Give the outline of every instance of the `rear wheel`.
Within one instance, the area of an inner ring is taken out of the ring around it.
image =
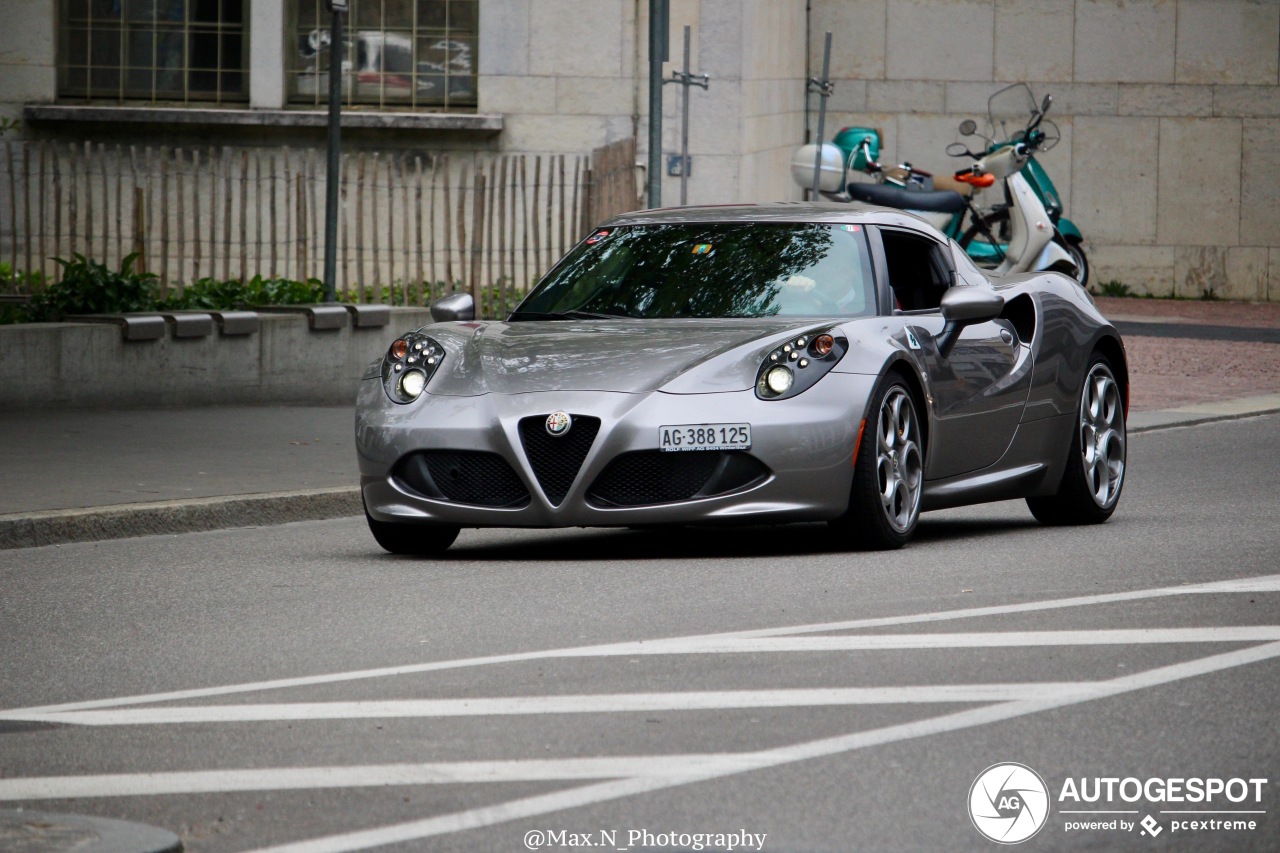
[[[877,394],[870,410],[875,421],[869,419],[865,425],[855,460],[854,478],[847,513],[831,524],[854,545],[869,549],[882,550],[901,548],[910,539],[918,522],[923,484],[924,452],[919,418],[914,400],[904,381],[891,375]]]
[[[460,531],[460,527],[455,525],[423,524],[378,521],[370,516],[366,508],[366,517],[369,528],[374,538],[383,549],[394,554],[416,556],[434,556],[442,554],[452,545]]]
[[[1053,525],[1102,523],[1107,520],[1115,510],[1124,483],[1127,445],[1122,392],[1106,357],[1094,354],[1082,388],[1073,437],[1061,485],[1055,495],[1026,499],[1032,514],[1043,523]]]
[[[1079,240],[1068,238],[1062,238],[1060,244],[1070,255],[1077,271],[1072,275],[1082,288],[1087,288],[1089,277],[1089,267],[1087,257]]]

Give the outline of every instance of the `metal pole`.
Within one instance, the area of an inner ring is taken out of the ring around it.
[[[652,208],[661,206],[662,148],[662,97],[663,83],[662,64],[668,57],[669,0],[650,0],[649,11],[649,83],[650,87],[649,110],[648,193],[648,206]]]
[[[829,69],[832,41],[832,32],[826,32],[824,42],[824,54],[821,79],[818,83],[818,89],[820,97],[820,106],[816,141],[817,149],[815,160],[812,200],[819,199],[821,173],[822,151],[827,100],[833,88],[829,80]]]
[[[687,190],[690,167],[688,152],[690,75],[691,30],[690,25],[685,25],[683,33],[684,38],[683,49],[683,74],[682,113],[680,200],[681,207],[687,205]]]
[[[689,90],[691,86],[699,86],[705,90],[709,88],[709,75],[703,74],[694,76],[689,70],[691,50],[691,27],[687,25],[684,28],[684,66],[682,71],[673,70],[671,79],[665,80],[664,83],[674,83],[683,86],[682,103],[682,129],[680,159],[681,165],[681,206],[687,205],[687,186],[690,169],[690,162],[688,149],[689,101]]]
[[[341,137],[340,124],[343,51],[343,12],[335,10],[332,16],[330,47],[328,107],[328,156],[326,178],[325,231],[325,247],[323,277],[325,302],[336,302],[336,268]]]

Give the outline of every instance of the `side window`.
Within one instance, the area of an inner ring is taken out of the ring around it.
[[[896,308],[906,311],[939,309],[942,295],[949,286],[952,278],[952,268],[943,246],[928,238],[911,232],[884,228],[881,232],[889,281]]]

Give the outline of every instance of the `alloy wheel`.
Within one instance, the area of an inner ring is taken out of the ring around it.
[[[899,533],[906,532],[912,527],[919,512],[923,478],[923,459],[920,447],[919,427],[914,406],[910,397],[902,387],[893,387],[883,401],[878,415],[876,464],[881,505],[890,526]]]
[[[1083,470],[1089,491],[1098,507],[1105,509],[1114,504],[1119,495],[1125,471],[1126,447],[1125,427],[1120,389],[1108,368],[1103,364],[1096,364],[1087,377],[1083,391],[1080,410],[1080,450]]]

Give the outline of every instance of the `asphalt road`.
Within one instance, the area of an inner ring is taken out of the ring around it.
[[[1280,418],[1268,416],[1132,435],[1129,479],[1116,517],[1101,528],[1045,529],[1017,502],[926,515],[914,545],[886,556],[837,552],[815,526],[674,534],[624,531],[465,531],[444,561],[425,562],[382,555],[358,519],[25,549],[0,554],[0,793],[0,806],[128,819],[177,831],[190,851],[523,850],[527,839],[550,851],[588,840],[612,849],[697,849],[697,833],[763,833],[765,851],[999,850],[974,824],[1003,833],[1043,822],[1024,850],[1274,850],[1280,848],[1280,726],[1280,543],[1275,480],[1280,467]],[[970,821],[970,788],[987,767],[1020,762],[1044,779],[1047,797],[1022,784],[984,785],[989,813]],[[1210,802],[1158,799],[1167,779],[1223,781]],[[1108,802],[1062,799],[1068,778],[1087,795],[1100,779],[1129,779]],[[1150,815],[1157,837],[1119,828],[1066,829],[1073,821],[1138,823]],[[1189,821],[1254,821],[1255,829],[1192,829]],[[1152,796],[1126,800],[1141,783]]]

